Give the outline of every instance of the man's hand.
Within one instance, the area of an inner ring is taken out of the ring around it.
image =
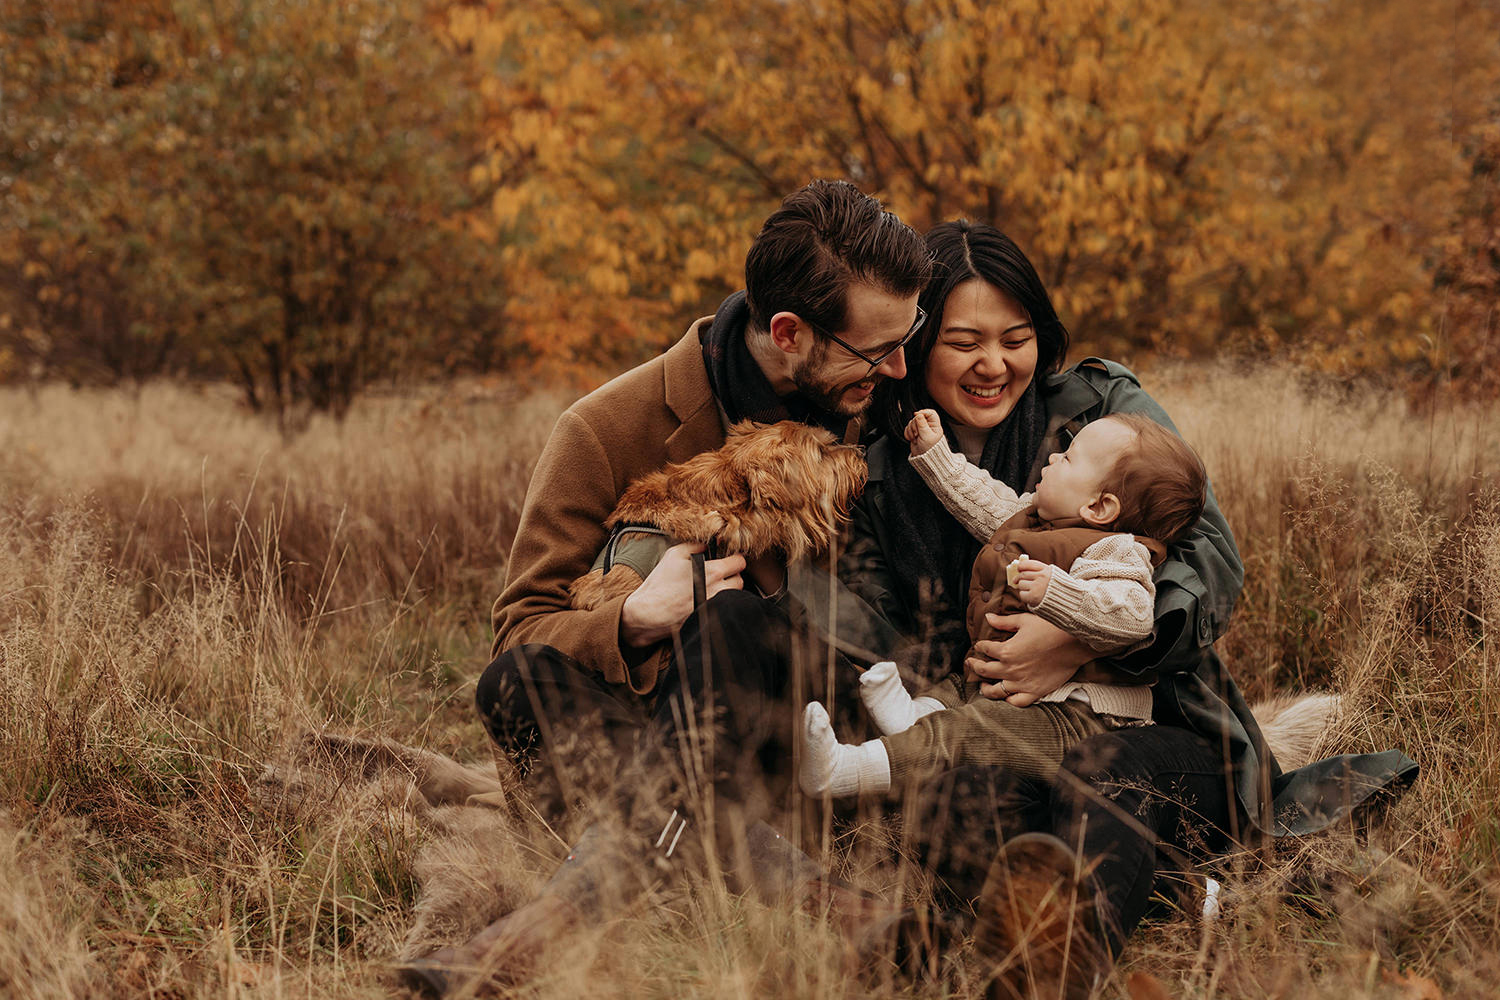
[[[1016,579],[1013,589],[1028,605],[1034,607],[1040,604],[1050,583],[1053,567],[1036,559],[1024,558],[1018,561]]]
[[[620,630],[622,641],[636,648],[648,646],[667,638],[685,621],[694,608],[692,554],[703,551],[705,547],[702,543],[682,543],[668,548],[661,559],[639,587],[627,597],[622,608]],[[710,598],[722,590],[744,588],[742,574],[747,563],[742,555],[735,554],[719,559],[708,560],[704,563],[706,596]]]
[[[907,425],[904,431],[904,437],[911,445],[911,454],[920,455],[942,440],[943,436],[941,421],[935,410],[929,409],[917,410],[914,417]]]
[[[987,614],[986,619],[991,628],[1012,634],[1005,640],[981,640],[975,643],[976,655],[966,659],[967,668],[983,681],[979,692],[988,698],[1005,700],[1018,707],[1031,705],[1069,680],[1081,665],[1095,658],[1095,654],[1085,643],[1033,613],[1013,615]]]

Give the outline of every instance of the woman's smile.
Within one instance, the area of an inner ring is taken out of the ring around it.
[[[961,387],[965,393],[973,397],[982,405],[998,402],[1005,389],[1005,385],[995,386],[986,386],[966,385]]]

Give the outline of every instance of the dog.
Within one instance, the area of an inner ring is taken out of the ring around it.
[[[730,427],[724,446],[648,474],[627,487],[605,525],[623,541],[658,533],[629,531],[632,526],[646,526],[667,534],[670,543],[705,542],[713,553],[741,553],[750,561],[772,553],[790,562],[827,551],[849,517],[852,504],[864,487],[868,471],[859,448],[839,443],[831,431],[791,421],[768,424],[740,421]],[[570,585],[572,607],[588,610],[639,587],[644,578],[629,566],[619,563],[606,567],[597,567]]]

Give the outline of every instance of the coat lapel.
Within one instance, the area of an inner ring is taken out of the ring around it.
[[[684,461],[699,453],[720,447],[725,442],[725,430],[719,408],[710,389],[703,361],[700,334],[713,321],[710,316],[701,318],[693,323],[684,337],[668,350],[664,358],[664,401],[679,422],[679,426],[665,441],[668,460],[674,462]]]
[[[1026,480],[1026,490],[1033,490],[1040,479],[1041,473],[1052,453],[1066,449],[1079,429],[1078,419],[1102,402],[1103,397],[1099,390],[1071,369],[1048,377],[1046,403],[1047,423],[1043,441]]]

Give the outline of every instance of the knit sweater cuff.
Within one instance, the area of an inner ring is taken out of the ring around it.
[[[1061,704],[1080,692],[1095,714],[1147,721],[1151,720],[1153,713],[1153,696],[1151,687],[1138,685],[1120,686],[1093,683],[1083,684],[1069,682],[1040,701]]]
[[[925,482],[936,490],[953,481],[965,472],[966,461],[949,447],[945,440],[940,440],[921,453],[913,453],[910,457],[911,463]]]
[[[1112,613],[1099,608],[1082,582],[1055,565],[1042,601],[1029,607],[1041,617],[1078,638],[1097,652],[1113,652],[1132,645],[1151,634],[1151,621],[1140,622],[1122,609]]]

